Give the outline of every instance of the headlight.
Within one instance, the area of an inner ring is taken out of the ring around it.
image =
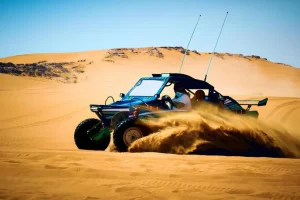
[[[98,107],[96,106],[92,106],[91,109],[93,111],[98,111]]]

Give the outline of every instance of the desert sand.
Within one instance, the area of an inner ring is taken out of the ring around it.
[[[92,151],[78,150],[74,143],[73,134],[78,123],[87,118],[97,116],[89,110],[89,104],[103,104],[107,96],[111,95],[117,100],[120,92],[126,93],[141,76],[149,76],[153,73],[178,72],[183,54],[175,49],[158,48],[154,51],[149,49],[133,49],[122,51],[126,55],[108,56],[109,50],[69,53],[45,54],[30,54],[1,58],[0,62],[19,64],[43,61],[52,62],[76,62],[83,59],[87,61],[84,72],[78,76],[78,82],[67,84],[43,78],[0,74],[0,103],[1,107],[0,126],[0,199],[185,199],[300,199],[300,160],[296,158],[278,158],[230,156],[182,155],[150,152],[132,153],[122,153],[111,151],[113,144],[105,151]],[[278,136],[277,141],[284,141],[284,147],[295,153],[295,157],[299,156],[300,126],[300,69],[287,65],[274,63],[267,60],[228,54],[219,54],[214,57],[207,81],[214,85],[217,91],[240,99],[261,99],[268,97],[269,101],[266,107],[253,107],[260,112],[259,121],[266,122],[281,130],[286,136]],[[200,52],[201,56],[192,52],[186,57],[182,72],[203,80],[210,54]],[[157,50],[162,54],[157,54]]]

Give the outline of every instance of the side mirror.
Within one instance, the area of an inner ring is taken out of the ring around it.
[[[122,98],[126,95],[124,93],[120,93],[120,97]]]
[[[157,99],[161,96],[159,94],[155,94],[155,98]]]

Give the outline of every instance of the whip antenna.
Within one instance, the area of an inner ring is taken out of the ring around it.
[[[227,11],[226,16],[225,18],[219,34],[217,41],[212,54],[210,59],[209,63],[205,76],[204,81],[206,81],[208,72],[209,70],[212,59],[215,52],[216,47],[218,43],[218,41],[219,39],[224,25],[228,14],[228,13]]]
[[[188,48],[192,38],[197,26],[201,16],[200,14],[199,17],[195,27],[192,34],[186,49],[184,54],[180,68],[179,73],[181,73],[182,66],[187,52]]]

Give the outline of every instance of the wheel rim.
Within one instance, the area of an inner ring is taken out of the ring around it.
[[[142,138],[143,136],[141,129],[140,129],[136,127],[130,127],[132,128],[128,128],[123,135],[123,139],[124,143],[128,146],[133,142],[138,139]]]

